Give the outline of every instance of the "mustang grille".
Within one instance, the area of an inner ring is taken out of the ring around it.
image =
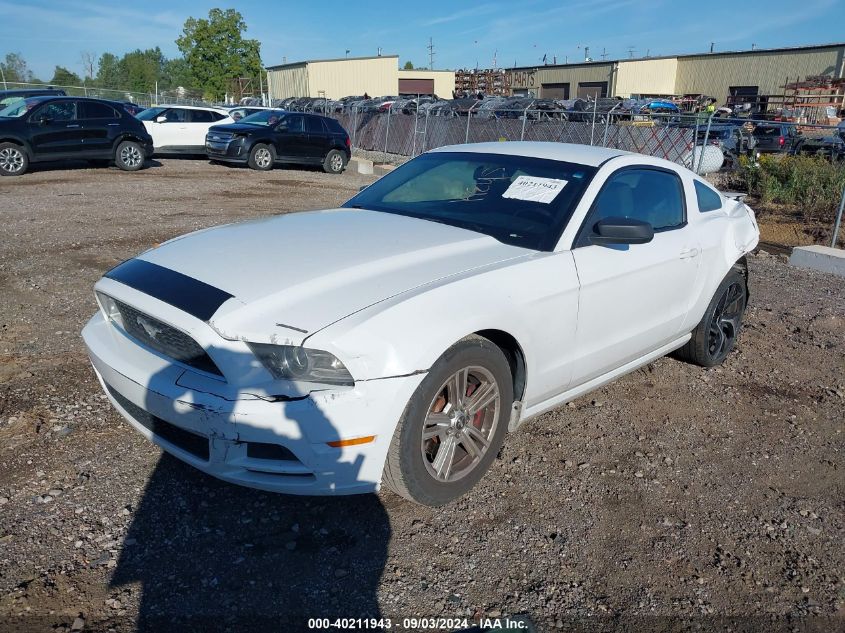
[[[203,371],[223,376],[220,370],[200,345],[185,333],[126,304],[113,299],[120,312],[124,329],[132,338],[170,358]]]

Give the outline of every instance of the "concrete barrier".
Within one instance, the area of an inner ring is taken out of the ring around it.
[[[845,277],[845,250],[823,246],[814,245],[794,248],[791,256],[789,262],[792,265],[800,268],[811,269],[834,274],[840,276]]]
[[[374,166],[373,161],[358,157],[352,157],[349,163],[349,167],[356,173],[366,175],[372,175]]]

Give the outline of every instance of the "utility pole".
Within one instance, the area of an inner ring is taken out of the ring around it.
[[[713,53],[714,51],[714,42],[711,42],[710,47],[710,53]]]
[[[429,41],[427,48],[429,52],[430,64],[430,70],[433,70],[433,62],[435,55],[434,47],[432,38],[430,36]]]
[[[4,88],[5,91],[7,88],[6,80],[4,71],[2,63],[0,63],[0,76],[2,76],[2,80]]]
[[[628,46],[629,58],[633,58],[634,54],[634,53],[636,50],[634,46]]]
[[[605,61],[607,58],[606,47],[603,47],[603,51],[601,55],[603,61]]]

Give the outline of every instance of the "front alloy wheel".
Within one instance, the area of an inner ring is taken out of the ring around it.
[[[248,166],[253,169],[257,170],[266,171],[270,170],[273,166],[275,158],[272,150],[268,145],[262,144],[256,144],[251,151],[248,160]]]
[[[501,448],[507,428],[513,403],[513,381],[509,363],[502,350],[488,339],[473,335],[463,339],[452,346],[436,361],[411,398],[392,438],[383,475],[384,484],[399,495],[423,505],[438,506],[449,502],[466,493],[484,476]]]
[[[16,176],[24,173],[28,165],[28,158],[22,148],[14,144],[8,143],[0,145],[0,174],[7,176]]]
[[[425,465],[430,475],[441,482],[455,481],[465,476],[478,466],[489,448],[497,425],[500,421],[500,395],[498,385],[492,374],[484,367],[467,367],[456,372],[444,383],[432,402],[423,427],[421,447]]]

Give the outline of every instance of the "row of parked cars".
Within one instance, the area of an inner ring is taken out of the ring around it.
[[[138,111],[122,102],[92,98],[67,96],[59,91],[43,90],[40,94],[14,95],[0,93],[0,175],[12,176],[24,174],[32,163],[82,159],[97,164],[113,164],[126,171],[137,171],[154,155],[205,155],[215,162],[242,163],[259,170],[268,170],[281,163],[316,164],[331,173],[342,173],[351,156],[350,136],[336,120],[314,113],[288,112],[282,109],[253,106],[238,106],[233,108],[172,105],[156,106]]]
[[[741,156],[753,157],[761,154],[806,155],[822,156],[832,161],[845,160],[845,122],[840,123],[834,132],[824,136],[814,136],[806,135],[793,123],[780,121],[752,122],[739,120],[720,121],[709,126],[698,126],[696,143],[720,147],[725,157],[725,163],[728,167],[735,166]]]

